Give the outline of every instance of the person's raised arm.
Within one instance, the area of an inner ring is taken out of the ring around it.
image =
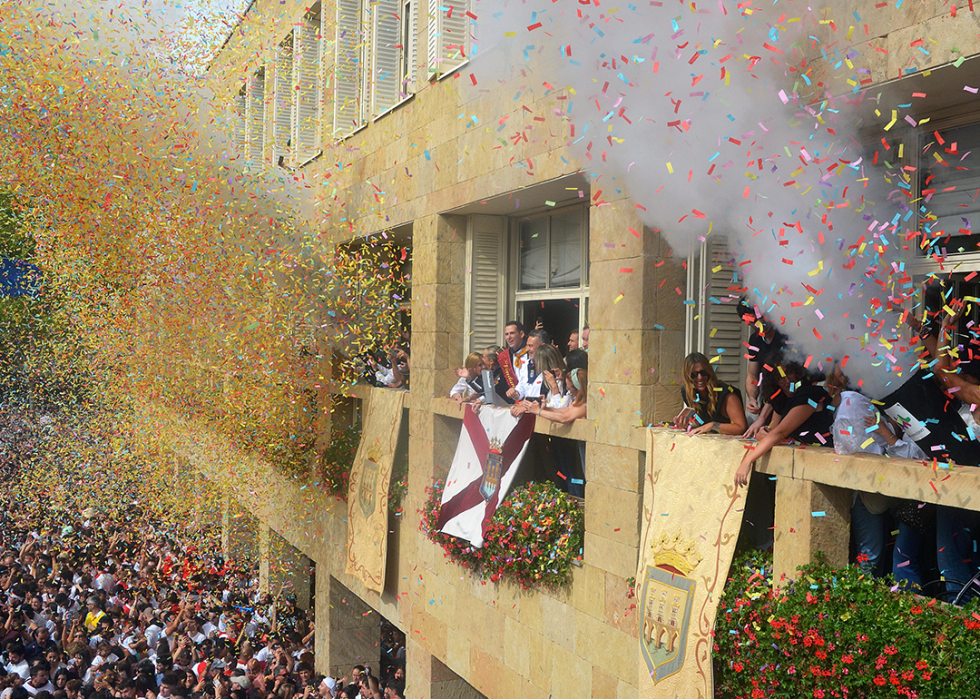
[[[753,463],[766,454],[777,444],[788,437],[806,421],[814,413],[814,408],[808,405],[802,405],[792,408],[778,423],[775,427],[758,441],[754,448],[748,448],[735,475],[735,486],[742,486],[747,485]]]

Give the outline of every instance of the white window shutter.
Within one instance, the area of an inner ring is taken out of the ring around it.
[[[275,117],[273,125],[273,138],[275,149],[274,161],[286,165],[290,164],[290,151],[296,145],[292,143],[292,125],[294,93],[293,68],[294,59],[293,52],[293,37],[291,36],[278,47],[276,59],[275,84]]]
[[[406,68],[403,72],[401,91],[405,96],[416,93],[416,82],[418,78],[418,10],[419,4],[423,0],[409,0],[405,5],[403,11],[407,14],[408,22],[408,36],[403,39],[403,51],[405,55]]]
[[[429,0],[428,64],[430,77],[445,75],[452,72],[469,58],[469,29],[467,15],[469,0]]]
[[[483,351],[487,346],[500,344],[502,340],[506,298],[506,217],[476,215],[469,218],[467,241],[467,261],[469,273],[466,277],[466,313],[469,343],[468,351]]]
[[[253,167],[258,165],[264,160],[265,130],[265,73],[262,71],[251,76],[248,83],[246,108],[247,112],[248,136],[248,158]]]
[[[362,28],[362,0],[336,0],[336,25],[333,128],[335,135],[346,135],[361,127],[363,120],[362,99],[364,64],[364,38]]]
[[[709,359],[720,356],[712,365],[720,380],[741,389],[744,383],[745,365],[742,342],[747,339],[746,327],[738,314],[737,307],[739,292],[735,289],[740,286],[738,269],[724,237],[711,236],[705,247],[706,262],[702,293],[704,298],[704,341],[705,353]]]
[[[304,24],[294,28],[295,64],[294,68],[296,81],[293,117],[292,141],[295,145],[297,164],[301,165],[315,156],[319,150],[320,96],[320,28],[319,11],[314,15],[307,15]]]
[[[377,115],[389,109],[398,103],[401,84],[401,40],[400,3],[396,0],[375,0],[371,3],[372,19],[373,70],[372,81],[372,115]]]

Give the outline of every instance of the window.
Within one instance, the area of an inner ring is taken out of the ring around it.
[[[516,290],[514,296],[519,317],[528,328],[533,328],[539,317],[561,347],[567,341],[570,333],[577,331],[587,323],[588,275],[589,258],[588,253],[589,228],[587,207],[575,206],[561,211],[545,213],[534,217],[522,217],[513,221],[516,254],[515,267]]]
[[[948,254],[977,252],[977,242],[970,236],[980,231],[980,203],[975,194],[980,185],[980,173],[969,153],[980,151],[980,123],[956,127],[922,132],[919,137],[918,157],[920,161],[918,186],[921,199],[917,202],[921,237],[919,247],[929,255],[936,252],[941,258]]]
[[[302,165],[317,155],[320,149],[320,125],[322,116],[321,87],[322,72],[321,25],[321,6],[318,2],[305,16],[302,24],[294,27],[293,41],[295,46],[292,127],[291,141],[296,145],[296,165]]]
[[[467,330],[467,351],[481,351],[488,346],[502,343],[503,322],[515,317],[531,329],[539,317],[560,347],[565,347],[571,333],[580,330],[588,321],[588,265],[589,216],[587,206],[574,205],[560,210],[516,218],[488,215],[472,215],[468,217],[466,251],[468,273],[466,277],[464,326]]]
[[[336,14],[335,61],[333,131],[336,136],[348,135],[362,126],[364,122],[364,60],[365,56],[363,16],[361,0],[336,0]]]
[[[403,93],[402,88],[402,28],[400,20],[401,5],[399,0],[377,0],[370,3],[372,22],[373,65],[372,70],[372,114],[376,116],[387,111],[399,102]]]
[[[468,60],[470,43],[469,38],[469,20],[475,18],[469,11],[468,0],[428,0],[428,58],[427,62],[430,79],[441,77],[451,73]]]
[[[402,30],[401,45],[402,49],[401,88],[403,98],[415,92],[415,84],[418,65],[418,3],[422,0],[406,0],[402,6]]]
[[[275,106],[273,126],[274,161],[281,166],[290,164],[290,151],[292,146],[293,84],[293,36],[289,35],[278,47],[276,56],[275,85]]]
[[[264,67],[250,77],[247,87],[246,120],[248,127],[248,158],[253,167],[262,163],[264,159],[265,133],[266,124],[265,117],[265,72]]]
[[[740,389],[744,383],[746,364],[743,358],[745,349],[742,343],[747,341],[750,331],[738,314],[737,305],[743,291],[735,257],[729,251],[727,241],[723,236],[713,235],[700,244],[699,248],[687,258],[687,285],[685,353],[700,352],[707,356],[720,380]]]

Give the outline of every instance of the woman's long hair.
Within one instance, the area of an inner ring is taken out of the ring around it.
[[[543,376],[545,371],[550,371],[553,373],[556,369],[564,372],[566,367],[563,359],[557,349],[550,345],[540,345],[535,352],[535,367],[538,374]],[[542,392],[547,393],[551,391],[546,382],[543,381]]]
[[[685,357],[682,369],[685,396],[690,407],[694,408],[697,415],[703,420],[708,421],[715,414],[721,393],[720,388],[720,383],[707,357],[701,353],[695,352]],[[697,392],[691,375],[694,368],[699,363],[708,374],[706,390],[704,395]]]
[[[573,403],[574,406],[581,406],[587,404],[588,383],[588,371],[584,369],[580,369],[576,368],[569,372],[568,380],[571,385],[576,386],[577,395]]]

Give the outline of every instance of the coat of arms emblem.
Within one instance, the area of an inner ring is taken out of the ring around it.
[[[361,509],[365,517],[369,517],[374,511],[376,506],[377,488],[377,484],[379,472],[379,466],[375,458],[375,454],[373,452],[368,455],[363,464],[358,491],[358,501]]]
[[[489,448],[483,466],[483,476],[480,488],[480,493],[485,501],[489,501],[498,488],[503,468],[502,442],[496,438],[492,438],[489,442]]]
[[[642,583],[640,601],[640,615],[643,626],[641,641],[642,654],[654,684],[679,671],[684,663],[696,582],[686,576],[700,563],[701,559],[696,550],[694,542],[683,542],[678,535],[671,538],[665,533],[653,547],[653,565],[647,565]]]

